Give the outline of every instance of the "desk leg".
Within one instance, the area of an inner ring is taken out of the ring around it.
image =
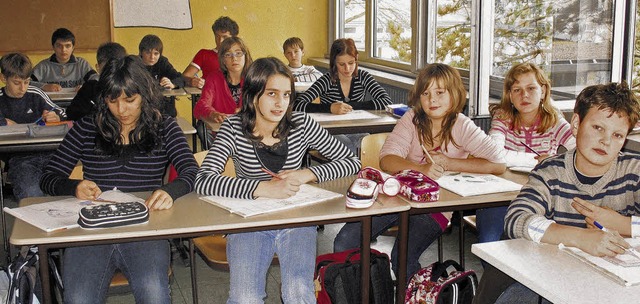
[[[195,129],[197,126],[197,121],[194,115],[193,116],[193,111],[197,102],[199,95],[195,94],[192,94],[191,97],[192,108],[191,106],[192,114],[192,125]],[[193,147],[193,151],[194,155],[197,151],[198,153],[197,145],[198,137],[197,133],[193,135],[192,134]]]
[[[194,304],[198,304],[198,299],[197,278],[196,268],[195,253],[193,239],[189,239],[189,252],[191,277],[192,289],[192,299]]]
[[[11,253],[9,249],[9,238],[7,235],[6,222],[6,218],[4,210],[5,203],[4,205],[3,179],[3,171],[0,166],[0,208],[2,225],[3,243],[3,249],[6,254],[7,266],[11,263]]]
[[[40,275],[42,288],[43,300],[43,304],[52,304],[52,297],[54,294],[52,287],[50,283],[49,271],[48,256],[48,247],[44,246],[38,246],[38,252],[40,268]]]
[[[369,303],[370,277],[370,263],[371,221],[372,223],[371,216],[366,216],[361,220],[362,230],[361,249],[362,247],[361,256],[361,303]]]
[[[464,237],[464,221],[463,217],[464,217],[463,211],[458,211],[459,215],[459,258],[460,264],[464,269],[465,265],[464,252],[465,248]]]
[[[408,234],[409,212],[405,211],[399,213],[399,228],[397,236],[398,248],[398,271],[396,279],[397,283],[396,290],[396,303],[404,303],[405,296],[407,268],[408,240]]]

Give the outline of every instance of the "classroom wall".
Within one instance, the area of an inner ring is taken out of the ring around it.
[[[167,57],[177,70],[182,72],[200,48],[215,48],[211,27],[214,21],[220,16],[228,16],[236,21],[240,28],[240,36],[247,44],[254,59],[266,56],[275,56],[287,63],[282,53],[282,44],[284,40],[292,36],[299,36],[305,43],[305,58],[321,57],[328,52],[326,44],[328,23],[328,0],[265,0],[261,1],[249,0],[226,1],[220,0],[190,0],[193,28],[189,30],[173,30],[147,27],[139,28],[114,28],[114,41],[123,45],[129,53],[137,54],[139,41],[146,34],[156,34],[163,40],[164,48],[163,54]],[[181,97],[176,104],[179,115],[190,121],[191,117],[191,104],[185,97]],[[77,52],[76,55],[85,58],[95,67],[95,52]],[[29,55],[34,64],[52,54],[34,53]]]

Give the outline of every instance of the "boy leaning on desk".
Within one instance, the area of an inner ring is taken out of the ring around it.
[[[615,256],[623,253],[630,246],[622,237],[640,237],[640,155],[621,152],[627,136],[638,121],[640,114],[640,104],[625,82],[589,86],[578,95],[570,125],[576,140],[576,148],[565,153],[546,159],[532,171],[528,182],[509,206],[505,220],[505,233],[510,238],[525,238],[538,243],[559,244],[578,248],[595,256]],[[538,295],[493,267],[487,267],[483,275],[474,303],[521,303],[526,299],[537,302]],[[599,230],[594,226],[607,227]]]
[[[57,122],[66,117],[64,110],[54,104],[42,90],[30,85],[30,76],[32,72],[32,64],[28,57],[19,53],[10,53],[0,58],[0,80],[7,85],[0,90],[0,134],[3,126],[17,124],[29,124],[40,121],[49,122]],[[44,195],[39,186],[39,180],[43,169],[50,157],[50,152],[43,153],[18,153],[10,155],[8,161],[8,177],[13,186],[13,191],[17,201],[27,197]]]

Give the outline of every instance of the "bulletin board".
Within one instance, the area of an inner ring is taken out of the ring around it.
[[[15,51],[26,52],[52,51],[51,38],[52,33],[58,28],[63,27],[73,32],[76,38],[76,50],[96,50],[101,43],[112,41],[112,8],[110,0],[1,0],[0,5],[0,53],[15,52]]]

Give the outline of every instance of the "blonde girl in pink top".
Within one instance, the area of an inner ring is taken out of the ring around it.
[[[455,69],[447,65],[435,63],[426,66],[420,73],[411,92],[408,104],[411,108],[398,122],[392,133],[388,137],[381,151],[380,158],[381,168],[390,174],[406,169],[415,169],[436,180],[445,171],[458,171],[500,174],[507,170],[502,156],[502,149],[467,117],[461,113],[466,101],[466,92],[459,74]],[[407,279],[420,268],[419,257],[438,236],[442,234],[450,219],[451,212],[416,215],[411,216],[409,222],[409,242],[407,268]],[[360,243],[360,223],[346,223],[334,240],[334,252],[359,247]],[[375,238],[392,226],[397,224],[398,214],[375,216],[372,221],[372,233]],[[397,274],[397,241],[392,251],[392,268]],[[425,150],[429,153],[427,157]]]

